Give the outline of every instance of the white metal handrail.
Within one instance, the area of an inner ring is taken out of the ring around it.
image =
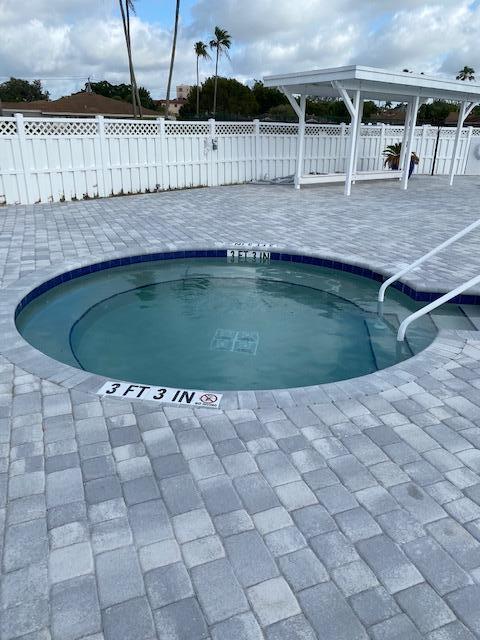
[[[404,340],[406,331],[411,322],[435,309],[471,287],[472,287],[480,282],[480,274],[471,279],[467,282],[457,287],[426,306],[408,316],[407,318],[402,321],[399,327],[396,340],[400,342]]]
[[[378,301],[383,303],[386,290],[391,284],[410,271],[446,247],[467,234],[474,229],[480,226],[480,218],[466,227],[450,238],[439,245],[418,259],[389,278],[381,285],[378,295]]]

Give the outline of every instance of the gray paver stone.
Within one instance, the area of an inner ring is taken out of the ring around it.
[[[52,618],[52,627],[53,637],[68,640],[74,640],[101,631],[100,611],[95,580],[93,576],[85,575],[53,586],[51,596]]]
[[[140,597],[112,606],[104,610],[102,615],[105,640],[149,640],[156,640],[156,635],[151,610],[145,597]]]
[[[140,596],[144,594],[144,586],[141,572],[136,552],[133,547],[122,547],[122,548],[106,552],[96,557],[96,572],[98,583],[100,600],[102,607],[107,607]]]
[[[246,531],[246,532],[231,536],[225,539],[224,543],[227,555],[232,565],[236,575],[242,586],[247,587],[270,578],[277,576],[279,572],[269,551],[259,534],[255,531]]]
[[[154,617],[160,640],[202,640],[208,638],[208,632],[203,615],[196,599],[194,598],[187,598],[171,604],[156,611]]]
[[[192,568],[191,573],[192,581],[203,609],[210,624],[224,620],[236,614],[244,612],[248,609],[248,603],[228,561],[224,558]]]
[[[343,596],[331,582],[327,582],[302,591],[299,595],[299,600],[303,610],[313,626],[319,637],[325,640],[367,640],[367,633]]]
[[[145,575],[145,583],[147,591],[152,607],[155,609],[162,607],[182,599],[193,596],[193,590],[188,573],[183,564],[179,562],[154,569]]]

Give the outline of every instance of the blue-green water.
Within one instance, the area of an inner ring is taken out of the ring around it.
[[[400,351],[396,341],[396,331],[400,321],[420,306],[392,289],[385,304],[382,319],[377,314],[376,295],[378,284],[368,279],[333,270],[282,262],[261,265],[227,264],[226,259],[191,259],[144,263],[97,272],[56,287],[30,303],[17,317],[18,331],[36,348],[67,364],[110,377],[139,383],[211,390],[287,388],[328,382],[360,376],[394,364],[426,347],[436,335],[435,318],[425,317],[413,324],[408,333],[408,341]],[[452,306],[441,312],[467,329],[465,316]]]

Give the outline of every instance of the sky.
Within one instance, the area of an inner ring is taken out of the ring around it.
[[[268,74],[356,64],[399,70],[406,68],[416,72],[454,77],[465,64],[477,69],[480,82],[480,0],[402,0],[296,0],[181,0],[180,21],[173,84],[196,83],[194,44],[198,39],[208,42],[216,25],[228,30],[232,38],[231,58],[221,58],[219,74],[249,83]],[[10,76],[41,79],[53,99],[82,89],[88,76],[94,81],[128,82],[127,57],[117,0],[30,0],[26,3],[16,0],[0,0],[0,82]],[[165,98],[176,0],[135,0],[136,14],[132,21],[133,56],[138,83],[149,89],[154,98]],[[201,80],[213,73],[213,61],[201,61]]]

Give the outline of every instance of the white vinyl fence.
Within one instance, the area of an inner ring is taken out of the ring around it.
[[[223,185],[284,177],[294,173],[297,141],[297,124],[251,122],[190,122],[157,120],[143,121],[96,118],[28,118],[17,116],[0,118],[0,204],[48,202],[204,186]],[[304,173],[343,172],[348,148],[348,125],[315,125],[309,124],[306,128]],[[384,125],[362,125],[358,170],[381,170],[383,163],[382,151],[386,146],[402,139],[403,127]],[[462,134],[457,173],[480,173],[480,129],[464,128]],[[430,173],[437,134],[436,127],[417,127],[414,148],[420,158],[419,173]],[[447,174],[456,130],[443,128],[439,143],[435,173]]]

